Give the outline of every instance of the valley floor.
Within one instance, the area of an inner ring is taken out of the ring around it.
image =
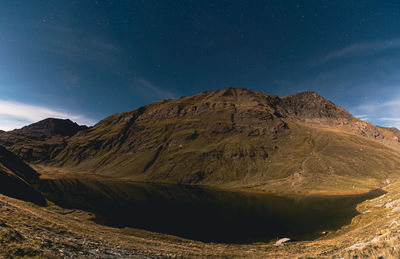
[[[201,258],[205,257],[218,258],[400,258],[400,183],[394,183],[385,187],[386,194],[372,200],[368,200],[358,205],[357,210],[361,213],[354,218],[351,224],[314,241],[291,242],[281,247],[275,247],[273,242],[241,245],[237,244],[223,244],[205,243],[183,239],[172,236],[134,229],[118,229],[96,224],[92,221],[93,215],[89,213],[76,210],[63,209],[53,204],[42,207],[0,195],[0,258],[30,257],[45,258]]]

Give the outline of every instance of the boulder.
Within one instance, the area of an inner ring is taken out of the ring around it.
[[[280,246],[284,246],[284,244],[292,240],[289,238],[281,238],[283,239],[279,239],[274,245],[279,247]]]

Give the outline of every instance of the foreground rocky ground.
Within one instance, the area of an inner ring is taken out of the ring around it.
[[[274,246],[275,240],[268,243],[260,243],[243,245],[235,244],[221,244],[205,243],[183,239],[171,236],[133,229],[119,229],[98,225],[91,221],[94,215],[80,211],[63,209],[51,204],[46,207],[42,207],[0,195],[0,258],[30,257],[43,258],[200,258],[204,257],[221,258],[400,258],[400,183],[395,183],[383,188],[387,193],[380,197],[361,203],[357,208],[360,214],[354,218],[351,224],[335,232],[329,233],[317,240],[312,241],[290,242],[278,247]]]

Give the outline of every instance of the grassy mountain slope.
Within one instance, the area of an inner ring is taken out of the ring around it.
[[[45,204],[45,200],[42,196],[32,185],[38,182],[39,174],[30,167],[23,162],[16,156],[12,153],[4,148],[0,146],[0,193],[16,198],[21,199],[26,201],[30,201],[41,205]]]
[[[307,191],[351,191],[364,190],[377,187],[383,182],[399,176],[400,157],[398,139],[394,133],[386,129],[376,127],[369,123],[357,119],[343,109],[313,92],[305,92],[283,98],[249,90],[229,88],[212,92],[204,92],[194,96],[158,102],[144,106],[130,112],[112,115],[91,128],[79,132],[68,140],[66,146],[47,164],[63,167],[76,172],[87,172],[142,181],[209,185],[230,188],[248,188],[253,190],[302,192]]]

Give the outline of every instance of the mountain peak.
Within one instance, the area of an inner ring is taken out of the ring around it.
[[[71,136],[75,134],[79,131],[88,127],[84,126],[81,126],[74,122],[73,122],[69,119],[48,118],[32,124],[24,127],[20,130],[16,130],[19,131],[36,131],[50,136],[52,135]]]
[[[299,117],[305,119],[353,119],[353,116],[341,107],[335,104],[323,97],[317,93],[312,91],[306,91],[283,97],[282,98],[286,110],[293,116]]]
[[[307,102],[311,103],[330,103],[334,105],[334,104],[316,92],[312,91],[304,91],[291,95],[282,97],[281,99],[290,102],[294,102],[306,104]]]
[[[6,132],[0,134],[0,144],[6,147],[22,158],[27,161],[35,161],[44,159],[55,150],[63,145],[64,139],[73,136],[78,132],[87,128],[86,126],[81,126],[68,119],[48,118],[21,128]]]
[[[299,92],[288,96],[309,96],[320,97],[324,98],[316,92],[314,91],[303,91]]]

